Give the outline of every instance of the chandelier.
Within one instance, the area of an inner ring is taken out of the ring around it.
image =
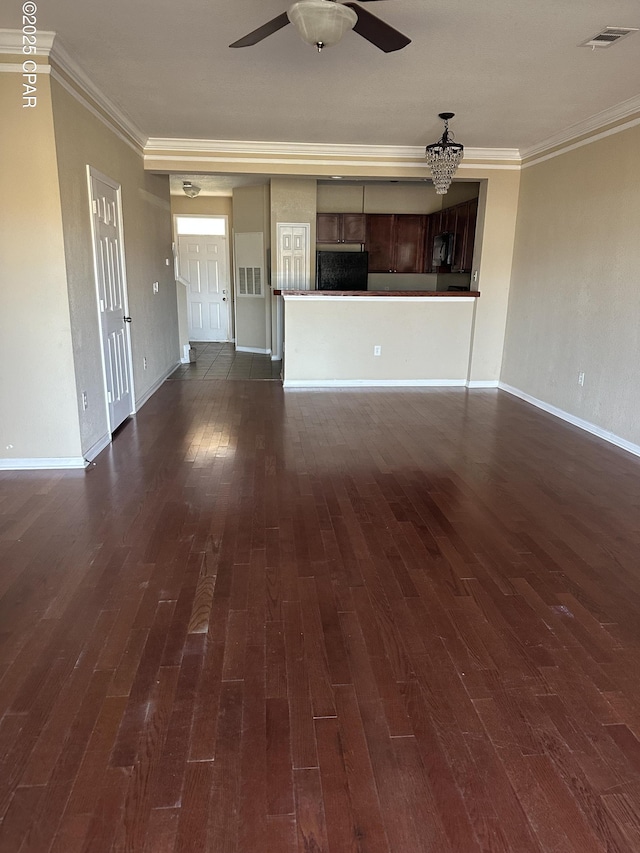
[[[426,146],[426,159],[432,173],[436,194],[446,194],[455,173],[463,157],[464,146],[453,141],[453,134],[449,132],[448,122],[456,114],[449,112],[445,112],[438,115],[444,122],[444,133],[439,141]]]

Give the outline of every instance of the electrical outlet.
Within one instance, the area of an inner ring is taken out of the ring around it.
[[[147,358],[145,357],[143,357],[143,369],[146,370],[147,368]]]
[[[579,372],[578,379],[578,383],[580,386],[584,386],[585,374],[584,372]]]
[[[379,345],[375,345],[374,348],[374,356],[381,356],[381,346]]]
[[[88,407],[88,399],[86,391],[83,391],[81,396],[82,402],[82,407],[85,411]]]
[[[156,281],[154,282],[153,283],[153,293],[156,294],[159,292],[159,283],[160,282]]]
[[[167,267],[170,266],[170,259],[168,258],[165,259],[165,264]]]

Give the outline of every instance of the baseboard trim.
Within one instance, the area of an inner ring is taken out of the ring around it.
[[[267,355],[271,355],[271,349],[241,346],[236,346],[236,352],[242,352],[258,354]]]
[[[469,380],[465,385],[470,389],[497,389],[499,386],[499,380]]]
[[[173,372],[179,367],[181,362],[179,361],[171,366],[143,395],[143,396],[136,401],[136,407],[135,412],[138,412],[160,387]]]
[[[602,439],[636,456],[640,456],[640,446],[624,439],[609,431],[603,429],[592,423],[577,417],[561,409],[532,396],[521,390],[500,381],[498,388],[546,412]]]
[[[49,458],[42,457],[38,458],[30,458],[0,459],[0,471],[41,470],[74,469],[84,469],[87,465],[87,460],[83,457],[65,457]]]
[[[91,463],[111,442],[111,435],[107,433],[103,436],[90,448],[85,453],[85,459]]]
[[[369,379],[321,380],[284,380],[283,388],[318,388],[383,387],[387,388],[394,387],[462,387],[466,386],[466,380],[448,379],[427,380],[415,379],[385,379],[381,380]]]

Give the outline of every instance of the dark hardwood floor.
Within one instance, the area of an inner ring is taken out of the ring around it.
[[[640,844],[640,461],[497,391],[420,390],[286,392],[274,382],[168,381],[87,472],[0,473],[0,777],[1,853],[257,853],[638,853]]]

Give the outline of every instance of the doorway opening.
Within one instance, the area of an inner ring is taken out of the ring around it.
[[[178,299],[183,298],[183,305],[178,307],[185,310],[189,341],[198,342],[225,342],[233,339],[232,325],[228,223],[227,216],[180,215],[174,215],[174,222],[177,251],[177,279],[185,288],[185,293],[178,293]]]

